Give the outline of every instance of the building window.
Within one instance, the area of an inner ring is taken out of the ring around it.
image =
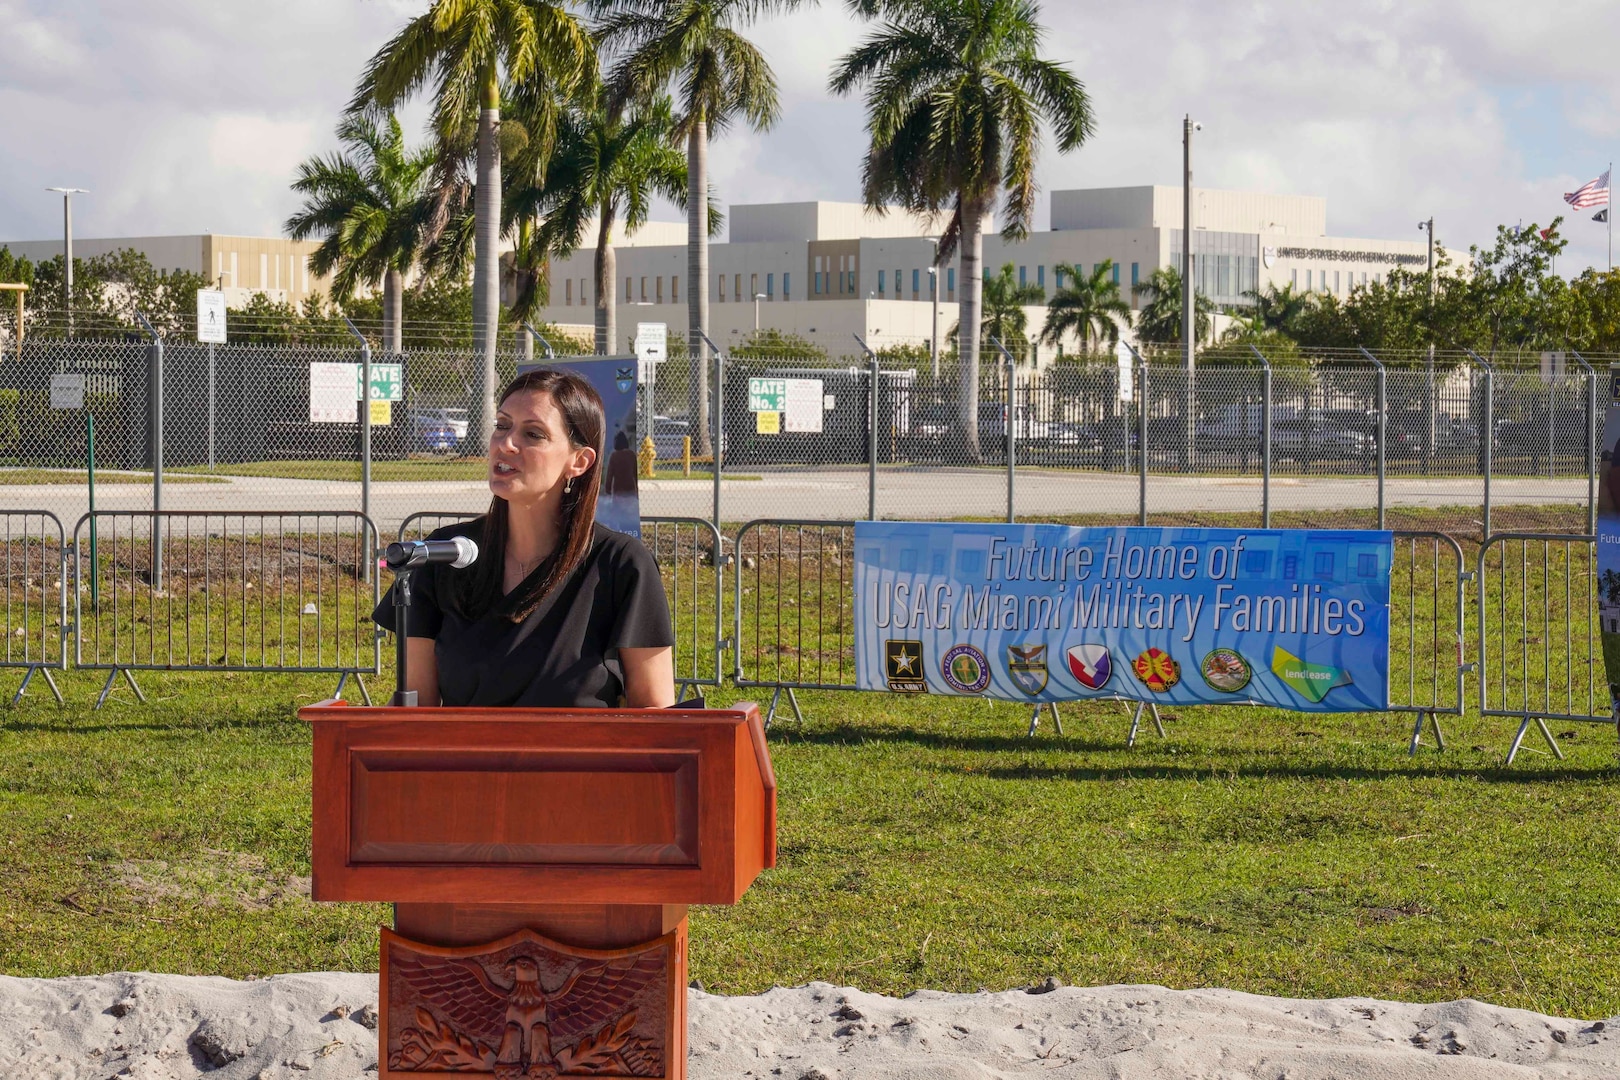
[[[1306,269],[1305,274],[1305,291],[1308,292],[1312,291],[1313,273],[1311,269]]]
[[[1064,288],[1064,280],[1065,276],[1062,267],[1059,266],[1055,268],[1055,287],[1060,290]]]
[[[648,298],[647,283],[647,279],[644,275],[639,278],[640,292],[640,302],[647,302]]]
[[[1290,287],[1297,289],[1299,282],[1299,276],[1298,269],[1296,268],[1291,270],[1291,276]]]
[[[565,280],[565,306],[572,306],[573,302],[573,284],[572,279]]]
[[[790,272],[784,272],[783,277],[783,298],[785,302],[790,299]]]
[[[911,282],[911,288],[913,299],[917,299],[920,295],[920,269],[913,268]]]
[[[1112,283],[1117,287],[1120,283],[1120,265],[1117,263],[1111,263],[1111,277]]]
[[[269,287],[268,273],[268,255],[261,252],[259,263],[259,288],[264,289]]]
[[[885,293],[885,284],[886,272],[880,269],[877,276],[877,285],[876,290],[878,295],[882,297]]]
[[[1360,284],[1365,288],[1368,284],[1368,272],[1362,271],[1360,278]]]
[[[726,299],[726,276],[722,274],[717,277],[717,284],[718,300],[723,303]]]
[[[759,294],[758,281],[758,274],[750,274],[750,299]]]
[[[1133,288],[1139,284],[1140,278],[1140,266],[1138,262],[1131,263],[1131,284]]]
[[[1022,265],[1018,267],[1018,282],[1020,286],[1024,286],[1026,283],[1026,268]]]
[[[1335,271],[1333,277],[1333,292],[1336,294],[1340,292],[1341,278],[1341,271]]]
[[[581,305],[587,304],[589,301],[588,287],[586,277],[579,279],[579,298]]]
[[[736,273],[733,278],[733,292],[736,299],[740,300],[744,299],[741,287],[741,273]]]
[[[947,269],[947,290],[953,300],[956,287],[956,267],[951,267]]]
[[[670,279],[670,298],[672,303],[679,303],[679,275],[672,275]]]
[[[633,279],[627,276],[625,279],[625,290],[624,299],[626,303],[633,302],[634,297],[633,294]]]
[[[1037,268],[1037,284],[1043,291],[1045,287],[1045,266],[1040,264]]]
[[[768,300],[774,300],[775,292],[774,288],[775,278],[774,272],[766,274],[766,295]]]
[[[821,295],[822,289],[821,271],[817,270],[813,272],[813,291],[814,295]]]

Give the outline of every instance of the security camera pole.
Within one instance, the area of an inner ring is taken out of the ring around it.
[[[87,189],[68,187],[50,187],[45,190],[62,194],[64,206],[64,257],[63,286],[64,306],[67,336],[71,338],[73,334],[71,303],[73,275],[71,197],[77,193],[88,193]]]

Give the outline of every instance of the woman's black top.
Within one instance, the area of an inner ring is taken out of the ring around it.
[[[480,618],[470,619],[460,613],[453,594],[455,569],[440,564],[421,567],[413,575],[409,636],[434,638],[441,704],[449,706],[500,707],[620,707],[624,689],[617,649],[674,646],[674,635],[663,586],[651,553],[636,539],[595,524],[591,546],[579,565],[521,622],[512,622],[509,593]],[[466,535],[482,546],[482,518],[433,531],[431,540]],[[392,589],[373,613],[376,624],[393,631],[395,612]]]

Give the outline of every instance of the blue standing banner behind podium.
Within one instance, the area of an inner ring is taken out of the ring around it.
[[[990,697],[1031,703],[1116,698],[1167,704],[1260,704],[1305,712],[1379,711],[1389,702],[1389,606],[1393,537],[1388,531],[1165,528],[890,522],[857,522],[855,531],[856,681],[860,689]]]

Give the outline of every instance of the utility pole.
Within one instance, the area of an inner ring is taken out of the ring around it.
[[[754,305],[754,330],[757,336],[760,329],[760,302],[765,299],[765,294],[756,292],[753,297]]]
[[[939,377],[939,240],[936,238],[931,241],[933,245],[933,255],[929,271],[930,277],[932,311],[931,356],[932,376],[936,385]]]
[[[1427,314],[1430,322],[1426,355],[1427,381],[1427,439],[1425,447],[1425,471],[1430,470],[1436,442],[1435,417],[1435,373],[1434,366],[1435,348],[1433,340],[1434,253],[1434,219],[1432,214],[1427,220],[1419,223],[1418,227],[1427,233]]]
[[[67,336],[71,339],[73,332],[71,303],[73,276],[71,199],[74,193],[88,193],[87,189],[67,187],[51,187],[46,190],[63,194],[64,250],[63,293]]]

